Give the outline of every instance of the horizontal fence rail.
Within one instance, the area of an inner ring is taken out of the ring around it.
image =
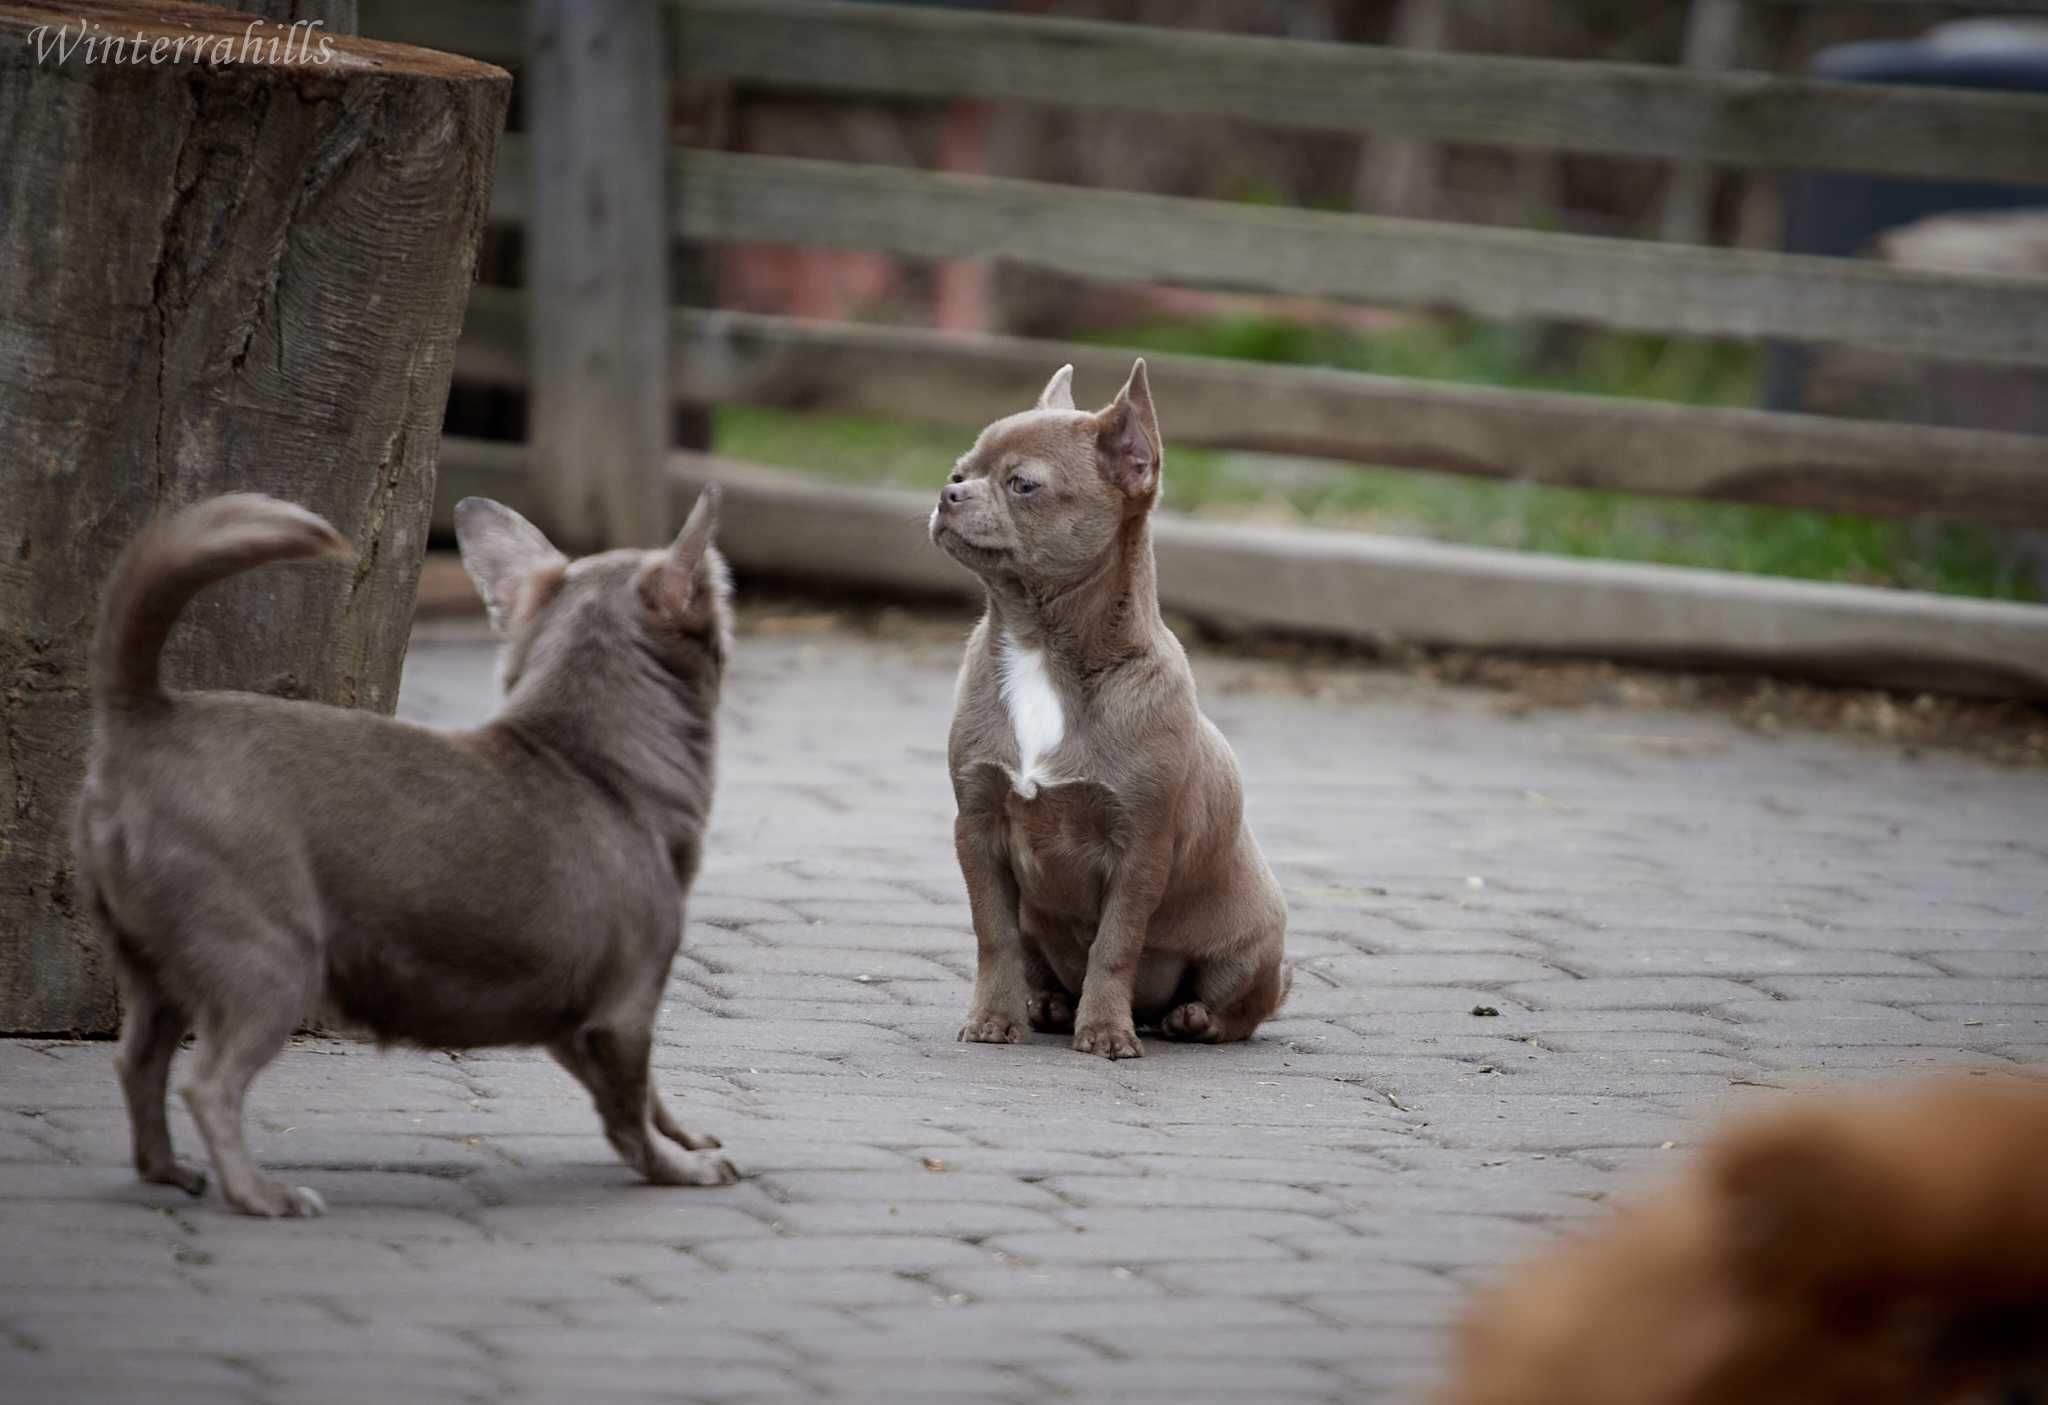
[[[2048,98],[2008,93],[1778,77],[1756,72],[1703,72],[1665,66],[1438,52],[1072,20],[814,0],[682,0],[673,4],[674,70],[679,75],[882,96],[1014,101],[1248,121],[1276,128],[1419,138],[1518,149],[1552,149],[1772,168],[1820,168],[1898,175],[2048,183]],[[520,58],[523,8],[516,0],[362,0],[365,33],[508,62]]]
[[[1843,259],[1660,245],[1637,241],[1250,205],[876,166],[693,150],[676,158],[669,190],[675,236],[705,242],[764,242],[869,249],[929,260],[996,259],[1109,281],[1144,281],[1405,306],[1451,308],[1492,319],[1538,318],[1687,336],[1850,343],[1927,356],[2002,363],[2048,364],[2048,280],[1940,274]],[[526,218],[526,144],[506,139],[494,191],[494,219],[515,222]]]
[[[1174,443],[1326,458],[1368,465],[1430,469],[1561,486],[1899,516],[1926,514],[2048,528],[2048,441],[2025,435],[1909,426],[1554,392],[1521,391],[1347,372],[1148,353],[1168,432]],[[671,379],[675,400],[907,419],[972,430],[1027,405],[1054,367],[1071,361],[1085,398],[1121,383],[1133,352],[1107,347],[682,309],[672,312]],[[458,351],[457,376],[471,384],[526,385],[526,299],[514,290],[477,289]]]
[[[1895,687],[2048,698],[2048,610],[2009,603],[1942,598],[1908,592],[1413,541],[1354,532],[1277,529],[1203,522],[1167,515],[1154,521],[1161,601],[1169,608],[1255,628],[1402,639],[1471,649],[1612,656],[1664,663],[1784,669]],[[711,480],[722,485],[720,547],[737,568],[754,574],[980,598],[980,586],[927,540],[931,494],[847,487],[725,459],[677,453],[669,466],[682,502]],[[450,439],[443,445],[434,521],[444,528],[459,497],[478,493],[526,506],[525,446]]]
[[[680,7],[674,65],[679,73],[864,94],[1016,101],[1139,111],[1176,117],[1232,118],[1274,127],[1423,138],[1520,149],[1556,149],[1642,157],[1688,158],[1759,167],[1813,167],[1894,174],[2048,183],[2048,99],[2020,95],[1692,71],[1662,66],[1461,54],[1050,18],[806,0],[691,0]]]

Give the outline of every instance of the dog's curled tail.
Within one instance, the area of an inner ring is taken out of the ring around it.
[[[104,593],[95,639],[92,682],[96,706],[116,709],[163,696],[159,678],[160,653],[182,609],[201,588],[215,581],[269,562],[353,554],[349,543],[327,521],[302,508],[261,494],[237,493],[216,497],[151,523],[121,552]]]

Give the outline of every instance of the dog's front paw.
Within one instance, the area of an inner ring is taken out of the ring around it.
[[[1010,1016],[991,1012],[977,1011],[971,1013],[958,1035],[958,1040],[963,1042],[1012,1043],[1020,1042],[1025,1032],[1023,1026]]]
[[[1128,1019],[1122,1023],[1083,1024],[1073,1038],[1073,1047],[1076,1051],[1112,1059],[1137,1058],[1143,1056],[1143,1050],[1133,1027]]]

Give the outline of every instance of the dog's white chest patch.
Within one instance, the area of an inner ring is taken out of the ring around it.
[[[1011,722],[1018,752],[1018,765],[1012,776],[1014,790],[1025,799],[1034,798],[1041,784],[1053,781],[1044,760],[1059,744],[1064,734],[1064,717],[1060,699],[1048,672],[1043,650],[1021,648],[1013,637],[1005,633],[999,652],[1000,692]]]

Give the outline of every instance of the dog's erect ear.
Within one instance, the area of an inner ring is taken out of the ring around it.
[[[705,558],[715,536],[718,520],[720,488],[714,483],[707,484],[700,494],[678,536],[648,581],[647,603],[650,609],[673,618],[682,618],[689,610],[696,592],[705,580]]]
[[[1139,358],[1114,402],[1098,415],[1098,459],[1105,477],[1131,498],[1148,498],[1156,493],[1160,481],[1162,443],[1143,358]]]
[[[1076,408],[1072,390],[1073,365],[1067,364],[1058,369],[1049,380],[1038,398],[1036,405],[1037,410],[1057,410],[1072,411]]]
[[[566,567],[567,560],[536,527],[512,509],[489,499],[473,497],[462,499],[455,508],[456,532],[462,560],[487,607],[492,624],[502,632],[508,629],[517,615],[521,594],[539,573]]]

